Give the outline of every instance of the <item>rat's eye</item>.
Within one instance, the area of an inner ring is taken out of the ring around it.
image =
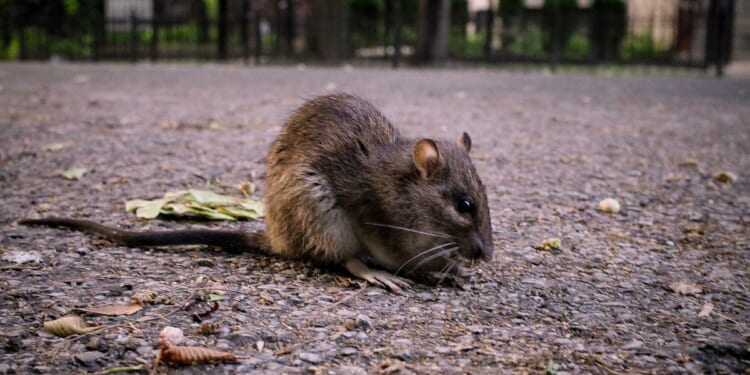
[[[465,214],[469,214],[474,212],[475,206],[471,198],[459,198],[456,202],[456,207],[459,212]]]

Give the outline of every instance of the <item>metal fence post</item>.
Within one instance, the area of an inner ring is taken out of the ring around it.
[[[492,46],[494,26],[494,20],[493,1],[489,0],[488,3],[487,15],[486,24],[486,34],[484,50],[485,60],[488,62],[490,62],[492,58]]]
[[[254,9],[254,19],[253,26],[254,24],[255,48],[255,63],[260,65],[260,60],[262,55],[263,49],[262,41],[261,18],[261,9]]]
[[[402,27],[403,25],[401,0],[395,0],[393,5],[394,31],[394,53],[392,59],[392,65],[394,69],[398,68],[400,64],[401,60],[402,34]]]
[[[227,0],[218,0],[218,34],[217,57],[219,60],[223,60],[227,58],[227,15],[228,11],[227,6]]]
[[[93,32],[92,59],[94,61],[99,61],[101,58],[101,50],[104,38],[106,17],[104,10],[104,0],[96,0],[92,14],[91,24]]]
[[[550,68],[552,72],[555,72],[559,63],[560,55],[561,29],[561,7],[560,0],[553,0],[553,35],[551,35],[552,51],[550,58]]]
[[[162,0],[153,0],[152,7],[152,15],[151,24],[152,34],[150,44],[150,61],[155,62],[158,58],[158,47],[159,27],[161,20]]]
[[[242,0],[242,14],[240,20],[241,23],[240,28],[241,38],[242,52],[243,62],[248,65],[249,59],[249,41],[248,34],[249,12],[249,5],[248,0]]]
[[[137,61],[138,35],[138,27],[137,23],[138,21],[137,16],[134,10],[131,10],[130,17],[130,59],[133,63]]]

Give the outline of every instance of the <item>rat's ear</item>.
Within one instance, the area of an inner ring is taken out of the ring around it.
[[[461,148],[462,148],[468,153],[470,152],[471,146],[471,139],[467,132],[462,132],[459,136],[457,140],[457,145]]]
[[[422,178],[427,179],[432,178],[443,165],[443,161],[438,149],[437,145],[433,140],[427,139],[422,139],[415,144],[413,154],[413,161]]]

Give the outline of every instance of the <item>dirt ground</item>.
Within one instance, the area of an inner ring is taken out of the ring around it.
[[[42,65],[0,65],[0,374],[103,372],[114,367],[146,365],[154,358],[159,330],[169,325],[184,330],[190,344],[238,353],[243,359],[235,364],[159,365],[160,373],[450,373],[689,373],[749,373],[750,360],[750,79],[606,77],[509,73],[492,71],[388,70],[294,67],[253,68],[215,65]],[[496,250],[494,261],[477,266],[471,278],[444,285],[419,285],[399,295],[374,287],[363,288],[341,271],[256,255],[223,253],[212,248],[127,249],[75,232],[17,225],[19,219],[50,214],[87,218],[126,228],[232,227],[253,230],[263,226],[259,222],[142,221],[123,209],[126,199],[159,197],[168,191],[205,187],[221,193],[238,194],[235,186],[251,180],[257,187],[254,197],[262,198],[265,154],[286,116],[307,98],[333,90],[350,91],[373,101],[406,135],[454,138],[464,129],[472,135],[474,163],[488,188]],[[77,312],[77,308],[127,302],[133,294],[146,290],[157,292],[157,302],[130,316],[85,316],[86,322],[104,326],[99,332],[62,338],[41,331],[44,322]],[[622,212],[610,215],[596,210],[599,200],[613,196],[622,204]],[[210,293],[224,295],[216,310],[198,323],[193,315],[211,310]],[[79,180],[65,180],[58,173],[76,167],[90,170]],[[536,249],[545,238],[561,238],[562,249],[554,251]],[[714,179],[717,172],[733,172],[732,183]],[[199,334],[200,325],[215,333]]]

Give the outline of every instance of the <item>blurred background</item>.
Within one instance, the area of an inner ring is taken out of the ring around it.
[[[745,0],[283,0],[0,0],[0,60],[172,61],[227,60],[255,64],[312,63],[321,64],[360,63],[398,67],[403,65],[512,64],[541,65],[554,70],[560,66],[642,65],[714,69],[720,75],[727,63],[750,61],[750,5]]]

